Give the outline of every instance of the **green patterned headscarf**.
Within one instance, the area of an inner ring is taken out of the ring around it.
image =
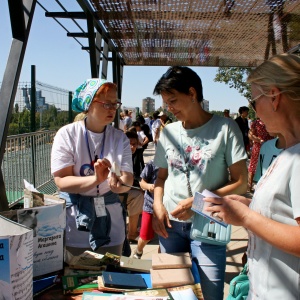
[[[109,81],[102,79],[94,78],[92,79],[87,79],[83,84],[78,87],[74,93],[74,95],[72,101],[72,110],[76,112],[84,112],[88,110],[91,103],[97,91],[100,87],[100,86]]]

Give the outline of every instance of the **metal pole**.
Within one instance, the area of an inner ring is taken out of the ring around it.
[[[68,100],[69,98],[68,105],[68,119],[69,123],[72,123],[73,121],[72,106],[72,100],[73,94],[70,90],[69,92],[69,96]]]
[[[32,133],[36,131],[36,122],[35,118],[36,112],[36,69],[34,65],[32,65],[31,68],[31,116],[31,131]],[[34,188],[36,183],[35,176],[35,135],[31,135],[31,148],[32,168],[32,174],[33,182]]]

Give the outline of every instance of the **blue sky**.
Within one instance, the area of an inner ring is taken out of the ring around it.
[[[73,38],[67,37],[65,30],[51,18],[46,17],[43,9],[37,4],[32,25],[22,69],[20,81],[30,81],[30,73],[31,65],[36,65],[36,77],[39,81],[65,89],[73,91],[86,79],[91,77],[90,69],[89,56]],[[147,97],[151,97],[155,99],[155,104],[156,108],[160,107],[162,103],[161,97],[157,96],[153,96],[153,89],[157,81],[163,73],[167,70],[168,66],[157,67],[129,66],[125,66],[123,72],[122,102],[124,106],[133,107],[141,107],[141,100]],[[213,81],[218,68],[210,67],[193,67],[192,69],[196,71],[203,81],[204,98],[210,102],[210,110],[223,110],[227,108],[236,113],[240,106],[248,105],[247,100],[243,97],[235,90],[222,83],[217,83]],[[0,38],[1,42],[0,53],[0,81],[2,81],[11,42],[11,29],[7,1],[3,0],[0,3],[0,18],[1,22],[0,31]],[[54,0],[38,0],[48,11],[62,11],[58,7]],[[78,11],[76,0],[60,0],[70,11]],[[59,19],[70,32],[79,32],[78,28],[74,27],[73,23],[69,20]],[[108,80],[112,80],[111,66],[109,63]],[[80,42],[87,47],[87,40],[80,38]],[[82,27],[86,28],[85,23],[80,23],[85,25]]]

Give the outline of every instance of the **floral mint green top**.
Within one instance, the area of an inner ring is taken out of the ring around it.
[[[213,117],[205,124],[197,128],[187,130],[183,127],[181,122],[176,122],[168,125],[161,133],[157,147],[154,162],[157,167],[168,169],[168,177],[165,183],[163,202],[168,212],[172,212],[180,201],[189,197],[187,183],[187,179],[184,171],[187,169],[193,194],[197,191],[201,192],[205,189],[212,191],[225,185],[229,179],[228,167],[235,163],[247,158],[244,148],[242,135],[238,126],[235,121],[231,119],[213,115]],[[178,221],[170,215],[170,219]]]

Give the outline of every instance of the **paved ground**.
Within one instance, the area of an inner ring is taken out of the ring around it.
[[[232,234],[231,241],[227,246],[226,274],[225,277],[224,300],[227,297],[229,289],[229,283],[231,279],[237,275],[241,271],[242,267],[242,257],[244,252],[245,252],[248,240],[248,236],[246,230],[241,227],[233,226],[232,230]],[[151,259],[152,253],[156,253],[158,249],[158,239],[157,237],[149,243],[144,250],[143,259]],[[144,153],[144,159],[146,163],[153,158],[155,151],[153,144],[150,144],[148,148]],[[136,249],[136,245],[131,245],[132,250]]]

